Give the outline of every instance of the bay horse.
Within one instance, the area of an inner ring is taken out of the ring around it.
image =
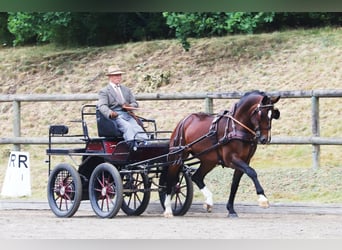
[[[267,208],[269,203],[259,182],[256,171],[249,164],[256,150],[258,143],[265,144],[270,142],[271,138],[271,127],[272,119],[277,119],[281,116],[278,109],[274,108],[274,104],[279,101],[280,96],[270,97],[263,92],[256,90],[247,93],[234,105],[230,111],[224,111],[215,116],[203,112],[191,114],[181,120],[171,134],[170,143],[170,152],[169,159],[171,163],[167,170],[166,179],[166,195],[164,204],[165,208],[164,217],[172,217],[171,198],[172,187],[178,182],[178,175],[181,167],[190,155],[199,160],[200,165],[196,171],[191,177],[192,181],[196,184],[206,198],[204,206],[209,213],[213,205],[212,193],[206,186],[204,182],[205,177],[215,166],[220,165],[234,169],[233,178],[229,198],[226,206],[227,208],[229,217],[238,217],[234,209],[234,200],[242,175],[245,174],[253,181],[258,197],[259,206]]]

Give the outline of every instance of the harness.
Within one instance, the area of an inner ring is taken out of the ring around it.
[[[211,126],[209,130],[209,133],[217,133],[219,122],[223,117],[227,118],[226,120],[225,133],[223,137],[218,140],[221,144],[225,144],[229,142],[230,140],[237,139],[245,141],[252,142],[256,141],[256,132],[251,129],[236,119],[235,120],[234,115],[236,110],[236,106],[235,104],[232,110],[233,111],[229,111],[225,110],[218,113],[212,122]],[[236,124],[240,125],[241,126],[246,129],[249,133],[239,130],[236,129]]]
[[[228,143],[234,140],[238,140],[246,142],[257,145],[258,133],[254,131],[250,128],[236,119],[234,116],[237,109],[237,104],[235,104],[230,111],[225,110],[220,112],[216,116],[213,120],[209,129],[208,133],[200,137],[194,141],[186,145],[181,145],[184,138],[184,126],[186,121],[191,115],[183,119],[178,128],[177,133],[174,139],[173,144],[179,146],[170,147],[170,151],[169,155],[179,155],[175,161],[176,164],[182,164],[184,160],[181,153],[185,150],[189,148],[193,145],[207,138],[210,138],[212,142],[211,146],[187,159],[187,160],[191,160],[196,158],[212,150],[216,150],[218,161],[218,163],[224,167],[224,162],[222,157],[219,153],[219,147]],[[218,130],[221,122],[225,122],[224,135],[219,139]],[[261,108],[265,108],[270,105],[266,105],[260,106],[259,104],[255,112],[259,112]],[[245,129],[247,131],[243,131],[236,128],[237,124]]]
[[[225,110],[218,113],[212,122],[208,133],[216,136],[212,136],[213,145],[210,149],[214,148],[216,150],[219,164],[224,166],[224,162],[221,155],[220,155],[218,150],[219,146],[224,145],[228,143],[233,140],[240,140],[252,143],[256,143],[256,139],[257,140],[255,131],[254,131],[236,119],[235,120],[234,116],[236,109],[236,103],[231,111]],[[225,131],[224,135],[220,138],[218,138],[218,132],[219,122],[225,117],[225,127],[224,131]],[[236,124],[238,124],[247,130],[249,133],[236,129]]]

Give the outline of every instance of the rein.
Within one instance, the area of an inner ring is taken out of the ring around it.
[[[244,128],[248,131],[255,136],[256,136],[256,132],[251,129],[239,121],[231,115],[227,114],[229,115],[223,115],[223,116],[231,119],[238,124]]]

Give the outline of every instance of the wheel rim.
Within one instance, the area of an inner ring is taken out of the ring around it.
[[[67,170],[64,170],[57,173],[55,180],[53,190],[54,200],[57,208],[61,211],[67,211],[72,207],[74,203],[75,193],[75,184],[73,179],[71,175]]]
[[[139,215],[144,212],[149,202],[150,198],[150,193],[148,180],[148,176],[143,173],[129,173],[122,175],[123,185],[124,190],[123,191],[123,197],[122,210],[128,215]]]
[[[120,175],[118,171],[112,164],[106,163],[102,163],[97,166],[94,170],[90,178],[89,183],[89,197],[93,210],[99,217],[104,218],[111,218],[115,216],[121,208],[123,196],[122,193],[122,181]]]
[[[128,207],[137,208],[138,205],[137,205],[139,202],[140,204],[142,199],[140,198],[139,193],[143,187],[140,186],[143,184],[143,180],[140,179],[138,174],[135,178],[130,175],[125,175],[124,180],[123,178],[124,186],[124,199]]]
[[[171,200],[174,200],[173,206],[173,210],[177,210],[181,208],[182,208],[187,196],[187,187],[184,175],[182,175],[179,181],[174,187],[171,194]]]
[[[114,180],[110,173],[104,170],[99,172],[95,179],[94,188],[94,194],[96,198],[98,207],[101,211],[108,212],[112,210],[115,205],[113,201],[111,201],[115,198],[116,194],[116,189]]]
[[[67,164],[61,163],[54,168],[49,177],[48,182],[47,194],[48,198],[48,202],[51,209],[54,214],[59,217],[70,217],[74,215],[80,205],[82,197],[82,183],[79,175],[75,168]]]

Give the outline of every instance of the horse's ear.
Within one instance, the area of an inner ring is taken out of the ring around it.
[[[261,102],[263,105],[267,105],[269,102],[270,98],[268,96],[264,96]]]
[[[272,116],[273,119],[279,119],[280,115],[280,111],[277,109],[273,109]]]
[[[278,102],[280,98],[280,96],[276,96],[278,97],[272,97],[270,98],[271,100],[272,105],[273,104]]]

